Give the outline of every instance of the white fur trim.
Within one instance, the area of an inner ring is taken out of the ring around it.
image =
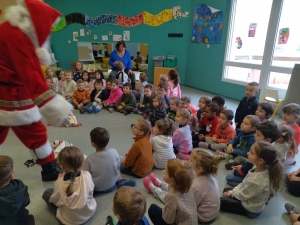
[[[51,100],[41,107],[40,108],[40,112],[45,119],[53,126],[57,126],[61,125],[65,118],[67,118],[69,114],[73,109],[73,106],[65,100],[62,96],[58,95],[55,96],[55,97],[51,99]]]
[[[35,122],[38,122],[41,118],[41,116],[38,107],[35,106],[35,107],[25,110],[15,111],[8,111],[0,110],[0,125],[3,126],[18,126],[31,124]]]
[[[52,64],[52,62],[51,58],[52,58],[50,54],[46,49],[42,48],[37,48],[36,50],[36,54],[38,58],[40,63],[42,64],[40,65],[44,65],[47,66]]]
[[[33,159],[37,160],[38,159],[44,159],[46,158],[51,154],[52,150],[51,146],[49,141],[48,140],[45,144],[36,149],[30,150],[31,156],[32,154]]]

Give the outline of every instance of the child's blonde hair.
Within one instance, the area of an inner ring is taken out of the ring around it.
[[[56,76],[55,70],[51,67],[47,67],[45,71],[47,77],[48,76],[49,76],[47,72],[49,71],[47,70],[52,70],[53,74],[53,77],[57,77]]]
[[[146,211],[147,205],[146,200],[142,193],[138,190],[132,187],[126,186],[124,186],[119,188],[116,192],[114,196],[113,203],[113,210],[114,214],[119,216],[121,221],[122,225],[127,225],[138,224],[144,215]]]
[[[11,157],[4,155],[0,155],[0,187],[2,187],[9,181],[9,177],[13,172],[13,161]]]
[[[250,120],[251,126],[251,127],[255,127],[257,124],[261,122],[261,121],[258,116],[254,115],[249,115],[245,116],[245,118]]]
[[[119,61],[118,61],[115,66],[116,66],[116,68],[120,71],[124,69],[124,65],[123,62]]]
[[[295,116],[300,117],[300,105],[295,103],[291,103],[286,105],[285,105],[282,110],[284,114],[285,113],[289,113],[294,115]]]
[[[201,174],[197,174],[198,176],[203,175],[212,174],[210,175],[215,175],[217,174],[219,162],[223,159],[222,158],[220,155],[215,155],[215,156],[211,153],[207,151],[203,150],[197,150],[195,148],[192,152],[191,156],[191,160],[194,161],[197,168],[201,168],[202,169],[202,173]]]
[[[65,173],[70,173],[70,183],[66,191],[67,195],[67,196],[71,196],[73,194],[74,190],[74,184],[77,173],[80,172],[84,159],[83,153],[77,148],[73,146],[63,148],[58,155],[58,161],[61,166],[62,166]]]
[[[277,156],[277,151],[273,145],[267,142],[263,141],[258,141],[253,144],[255,152],[258,157],[263,159],[265,163],[269,170],[270,181],[271,185],[275,191],[275,192],[282,188],[283,180],[284,167]]]
[[[286,125],[279,125],[278,128],[281,133],[281,136],[280,136],[283,140],[283,141],[287,143],[289,147],[289,152],[290,150],[292,154],[291,157],[292,159],[295,156],[296,152],[296,144],[293,138],[294,134],[294,131],[290,126]]]
[[[165,119],[161,119],[155,122],[155,126],[157,127],[160,132],[161,130],[163,135],[171,136],[174,132],[176,130],[177,126],[174,121],[168,118],[163,118]]]
[[[160,76],[160,80],[164,82],[162,83],[166,83],[168,79],[168,76],[165,74],[161,74]]]
[[[190,118],[191,115],[189,110],[185,109],[181,108],[183,109],[178,109],[176,113],[177,114],[178,113],[180,117],[187,119],[187,124],[189,122]]]
[[[144,132],[144,135],[142,136],[148,136],[151,130],[151,124],[148,120],[142,119],[138,119],[137,122],[138,122],[140,126],[140,130]]]
[[[78,79],[76,83],[79,84],[83,83],[85,82],[81,79]]]
[[[60,79],[62,75],[63,76],[64,76],[65,72],[66,71],[62,70],[60,72]]]
[[[174,182],[173,184],[175,189],[179,191],[179,192],[183,194],[188,192],[191,186],[194,177],[192,168],[189,162],[185,160],[175,159],[169,159],[166,166],[167,168],[168,176],[175,181]]]

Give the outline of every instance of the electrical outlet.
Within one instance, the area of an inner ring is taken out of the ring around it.
[[[207,44],[207,48],[210,48],[210,44]]]
[[[69,45],[71,42],[71,40],[68,40]]]

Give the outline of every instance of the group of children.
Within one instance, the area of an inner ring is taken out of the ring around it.
[[[218,95],[211,99],[205,96],[200,98],[198,108],[190,104],[190,98],[181,96],[178,73],[174,70],[170,70],[167,79],[163,75],[156,94],[153,86],[147,83],[147,77],[144,73],[140,75],[139,91],[132,91],[129,83],[123,84],[123,92],[119,89],[117,80],[107,80],[105,89],[101,78],[95,80],[91,94],[84,86],[83,77],[77,76],[77,87],[72,96],[73,104],[82,112],[99,112],[103,106],[111,112],[120,111],[126,115],[132,111],[143,116],[131,126],[132,133],[135,137],[133,146],[121,160],[116,149],[107,148],[110,137],[108,130],[98,127],[90,132],[91,143],[96,151],[85,160],[81,151],[73,146],[64,148],[59,154],[57,160],[63,172],[54,183],[54,188],[44,191],[43,198],[63,224],[82,224],[94,214],[97,205],[93,195],[111,192],[118,188],[113,201],[113,211],[119,220],[119,224],[150,224],[144,215],[147,207],[145,197],[135,188],[136,180],[127,180],[122,178],[119,172],[138,178],[142,178],[145,189],[165,204],[163,209],[152,203],[147,212],[153,224],[183,224],[192,225],[200,223],[212,223],[220,210],[254,217],[260,214],[272,195],[281,188],[284,166],[294,164],[300,141],[300,129],[297,122],[300,118],[300,106],[294,103],[286,105],[283,109],[283,123],[278,126],[275,122],[268,120],[273,113],[273,106],[268,103],[258,103],[255,96],[258,92],[258,83],[252,82],[246,86],[246,96],[241,101],[236,111],[235,118],[236,129],[232,128],[233,111],[226,108],[224,98]],[[0,156],[0,187],[12,193],[12,182],[19,182],[23,188],[21,193],[23,202],[15,213],[22,213],[24,220],[32,221],[32,217],[25,208],[29,203],[27,188],[21,181],[13,179],[13,162],[8,156]],[[233,171],[225,178],[233,188],[226,188],[220,198],[218,184],[214,176],[217,172],[220,160],[228,160],[224,167]],[[286,182],[289,192],[300,197],[300,169],[286,176]],[[153,167],[163,170],[163,181],[159,180],[156,174],[151,173]],[[72,80],[72,74],[67,72],[62,86],[68,87]],[[5,216],[2,221],[14,221],[17,217]],[[62,92],[66,99],[70,98],[69,92]],[[107,217],[107,224],[112,224],[112,217]]]

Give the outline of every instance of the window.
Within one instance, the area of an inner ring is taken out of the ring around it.
[[[287,89],[289,82],[291,73],[295,63],[300,63],[300,26],[299,28],[300,15],[297,10],[300,8],[300,0],[232,0],[227,40],[227,45],[224,60],[223,76],[222,81],[245,85],[252,81],[258,82],[261,87],[269,87],[277,89]]]

